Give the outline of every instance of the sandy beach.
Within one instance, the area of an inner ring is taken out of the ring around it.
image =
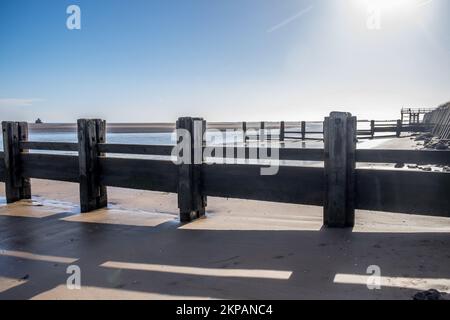
[[[313,1],[305,0],[137,1],[32,1],[0,0],[0,117],[2,128],[0,143],[0,300],[148,300],[142,306],[154,314],[209,319],[217,315],[282,317],[286,314],[303,315],[299,300],[450,300],[450,0],[391,0]],[[114,302],[126,315],[137,308],[125,308]]]
[[[214,198],[208,198],[207,218],[183,225],[178,220],[177,196],[172,194],[114,188],[108,188],[109,208],[86,214],[79,214],[78,184],[32,179],[33,200],[6,205],[4,198],[4,184],[0,187],[0,299],[411,299],[416,292],[433,288],[450,294],[450,219],[381,212],[357,211],[355,228],[342,230],[322,228],[322,207]],[[71,290],[65,285],[69,275],[65,272],[70,264],[81,267],[81,290]],[[381,271],[381,290],[368,290],[368,266],[379,266]],[[415,147],[415,142],[408,138],[373,143],[373,147]]]

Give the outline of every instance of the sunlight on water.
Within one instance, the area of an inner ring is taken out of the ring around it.
[[[107,143],[128,144],[161,145],[172,145],[176,143],[176,138],[175,133],[165,132],[159,133],[107,133]],[[49,142],[77,142],[77,136],[76,132],[36,132],[30,131],[29,139],[30,141]],[[224,138],[229,143],[242,143],[243,139],[242,132],[232,130],[225,132],[219,132],[212,130],[207,132],[206,140],[208,144],[220,144],[224,143]],[[290,127],[286,129],[286,136],[298,138],[301,136],[298,132],[301,130],[300,127]],[[322,131],[322,123],[312,123],[307,124],[306,131]],[[266,131],[266,134],[278,138],[279,134],[279,129],[271,129]],[[319,147],[323,144],[313,140],[307,142],[308,147]],[[307,134],[308,138],[319,139],[323,136],[320,134]],[[3,150],[3,142],[0,138],[0,150]],[[259,133],[258,129],[252,132]],[[289,133],[290,131],[294,133]]]

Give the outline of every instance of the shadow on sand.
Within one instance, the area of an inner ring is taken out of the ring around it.
[[[182,227],[175,219],[152,227],[77,222],[61,220],[75,213],[62,212],[48,217],[40,218],[0,216],[0,279],[9,279],[9,287],[0,288],[0,299],[16,299],[43,298],[62,299],[69,298],[166,298],[273,299],[409,299],[418,291],[410,287],[408,283],[385,286],[380,290],[369,290],[364,283],[354,283],[353,278],[358,275],[366,276],[367,266],[378,265],[384,277],[422,278],[450,280],[450,237],[448,233],[375,233],[325,229],[315,231],[197,230]],[[67,290],[66,285],[68,264],[75,264],[81,267],[82,290]]]

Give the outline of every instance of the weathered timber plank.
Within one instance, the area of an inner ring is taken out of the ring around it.
[[[367,149],[358,149],[356,152],[356,162],[375,163],[398,163],[419,164],[450,165],[450,151],[420,150],[401,150]]]
[[[280,166],[278,174],[270,176],[265,176],[261,175],[261,171],[262,165],[237,165],[215,164],[209,165],[203,164],[203,193],[209,196],[278,202],[313,205],[322,205],[323,201],[324,179],[323,168]]]
[[[450,217],[450,198],[448,195],[450,188],[450,173],[434,172],[422,172],[395,170],[385,170],[357,169],[356,179],[357,191],[356,207],[360,209],[415,214],[439,216]]]
[[[4,153],[2,152],[0,152],[0,182],[5,182],[5,170],[4,157]]]
[[[307,135],[306,128],[306,123],[307,122],[303,121],[301,123],[301,136],[302,140],[305,140],[306,138],[306,133]]]
[[[103,185],[117,187],[167,192],[176,193],[178,180],[178,167],[170,161],[164,161],[137,159],[109,158],[99,158],[100,176],[100,183]]]
[[[44,154],[22,153],[21,156],[22,173],[25,178],[34,178],[51,180],[73,182],[79,182],[78,161],[78,156],[60,155]]]
[[[347,156],[347,171],[346,190],[347,194],[346,205],[346,226],[350,227],[354,226],[355,222],[355,215],[356,193],[356,158],[357,128],[357,117],[349,117],[347,120],[346,148]]]
[[[97,145],[100,143],[105,143],[106,135],[106,125],[105,121],[98,119],[78,119],[78,136],[79,172],[80,194],[80,208],[83,213],[92,211],[106,206],[106,188],[99,183],[99,178],[98,159],[101,153],[98,150]]]
[[[172,151],[174,147],[173,145],[146,145],[124,144],[99,144],[98,147],[99,151],[103,153],[131,154],[148,155],[161,155],[170,156]]]
[[[30,179],[22,177],[21,166],[21,150],[19,144],[19,140],[28,140],[28,126],[26,122],[2,122],[3,138],[4,156],[3,158],[4,170],[5,190],[7,203],[12,203],[24,199],[31,199],[31,190]]]
[[[203,139],[206,128],[206,122],[200,118],[183,117],[178,119],[176,124],[177,132],[177,141],[185,143],[185,148],[190,150],[182,150],[190,153],[184,157],[184,161],[178,165],[178,206],[180,210],[180,220],[183,222],[188,222],[205,215],[206,197],[202,195],[201,188],[201,165],[203,161],[203,156],[202,152],[204,143]],[[182,141],[186,139],[188,141]]]
[[[376,132],[397,132],[397,126],[389,126],[387,127],[375,127],[373,132],[375,133]]]
[[[78,144],[76,143],[62,142],[45,142],[25,141],[21,141],[19,144],[21,149],[30,150],[38,150],[59,151],[78,151]]]
[[[292,148],[268,148],[268,156],[271,156],[271,152],[279,153],[279,160],[287,160],[310,161],[324,161],[324,154],[323,149],[314,149]],[[209,146],[209,148],[216,148],[211,150],[211,156],[216,158],[216,149],[222,149],[222,153],[221,157],[225,158],[248,159],[259,159],[259,148],[255,147],[243,147],[223,146],[217,147],[213,146]]]
[[[352,227],[354,223],[354,178],[356,137],[356,118],[347,113],[339,112],[332,112],[329,117],[325,118],[324,125],[324,149],[325,159],[324,163],[325,171],[324,206],[324,225],[337,228]]]
[[[106,121],[98,119],[96,119],[96,134],[97,138],[96,149],[96,162],[97,170],[99,170],[98,158],[106,155],[99,150],[97,145],[106,143],[106,135],[107,131],[106,126]],[[97,207],[100,208],[107,207],[107,187],[99,183],[100,177],[99,179],[99,174],[97,171],[97,177],[96,177],[98,185],[99,193],[97,200]]]

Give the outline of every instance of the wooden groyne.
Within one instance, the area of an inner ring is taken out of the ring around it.
[[[276,147],[268,150],[279,154],[279,160],[324,162],[324,167],[311,167],[287,165],[281,162],[276,175],[262,175],[261,170],[266,164],[235,163],[207,161],[203,156],[194,160],[198,147],[202,150],[208,147],[203,134],[206,130],[206,121],[200,118],[180,118],[175,126],[190,133],[190,152],[191,162],[176,164],[171,158],[174,146],[164,145],[109,144],[106,140],[106,122],[98,119],[82,119],[77,122],[78,143],[36,142],[28,140],[28,124],[20,122],[3,122],[4,152],[0,153],[0,181],[5,182],[7,203],[31,198],[31,178],[72,182],[80,184],[80,208],[83,213],[107,206],[107,186],[177,193],[181,221],[190,221],[204,215],[208,196],[324,206],[324,225],[331,227],[353,227],[355,209],[431,215],[450,217],[450,173],[398,169],[363,169],[357,167],[357,163],[374,163],[450,165],[450,151],[439,151],[356,149],[357,131],[357,119],[349,114],[333,112],[323,121],[324,149]],[[262,147],[245,145],[232,146],[233,152],[213,153],[212,158],[258,159],[264,151]],[[136,159],[125,157],[109,156],[109,154],[161,155],[168,156],[168,160]],[[28,150],[73,151],[77,155],[35,153]],[[223,150],[231,146],[222,146]]]
[[[289,121],[271,122],[261,121],[259,122],[212,122],[208,123],[208,130],[216,130],[220,131],[231,130],[241,130],[243,135],[242,141],[252,141],[271,140],[288,141],[323,140],[323,134],[322,121]],[[425,125],[422,121],[418,123],[410,123],[406,120],[359,120],[357,128],[358,138],[363,139],[369,138],[374,138],[378,133],[382,133],[389,137],[395,136],[399,137],[402,133],[421,132],[426,131],[430,127]],[[175,128],[175,123],[108,123],[107,133],[172,133]],[[77,129],[77,123],[32,123],[28,125],[29,131],[33,133],[74,133]],[[359,128],[363,126],[366,128]]]
[[[410,125],[423,123],[423,121],[425,117],[425,115],[435,110],[434,108],[402,108],[401,111],[401,122],[404,123],[406,122]]]
[[[296,123],[282,121],[276,124],[271,123],[269,126],[265,121],[261,121],[258,126],[252,126],[252,133],[248,134],[249,128],[249,123],[243,121],[240,128],[243,133],[243,141],[279,140],[281,142],[288,141],[323,140],[324,129],[318,129],[312,130],[307,128],[312,126],[321,127],[323,122],[313,121],[300,121]],[[382,133],[384,137],[400,137],[402,133],[425,132],[430,131],[430,126],[422,121],[418,121],[419,117],[414,117],[414,122],[406,122],[403,120],[362,120],[357,122],[357,137],[360,139],[373,139],[378,133]],[[361,124],[368,124],[368,128],[364,129],[358,129]],[[273,133],[274,129],[278,134]]]
[[[427,113],[424,118],[423,122],[431,127],[431,132],[440,139],[450,140],[450,102],[432,111]]]

